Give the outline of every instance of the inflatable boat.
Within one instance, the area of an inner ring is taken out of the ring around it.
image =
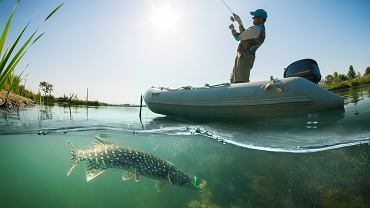
[[[193,87],[189,86],[173,89],[162,87],[152,87],[145,92],[144,99],[147,107],[155,113],[171,116],[195,118],[250,118],[286,115],[301,113],[314,112],[341,107],[343,108],[344,99],[321,87],[317,84],[321,78],[320,72],[316,61],[309,59],[305,59],[296,62],[287,67],[284,72],[284,78],[280,79],[272,79],[269,81],[263,81],[231,84],[227,83],[216,85],[206,85],[203,87]]]

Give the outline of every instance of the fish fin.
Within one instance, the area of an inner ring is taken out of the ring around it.
[[[137,171],[135,169],[135,182],[139,182],[140,181],[140,177]]]
[[[155,181],[155,187],[157,191],[157,192],[161,192],[167,184],[167,182],[165,181],[157,181],[159,180]]]
[[[134,172],[127,171],[125,172],[124,172],[122,176],[122,180],[126,181],[131,179],[134,178],[135,174]]]
[[[87,162],[86,173],[86,180],[89,181],[93,179],[104,172],[106,169],[106,168],[96,165],[94,162],[90,161]]]
[[[91,147],[95,147],[97,145],[103,144],[110,145],[115,144],[111,142],[105,138],[100,134],[98,134],[94,136],[91,141],[90,146]]]
[[[167,175],[168,182],[171,184],[172,184],[171,180],[169,175]]]
[[[72,142],[68,141],[66,142],[68,143],[71,157],[71,162],[69,168],[67,172],[67,176],[69,176],[74,168],[75,168],[79,161],[77,155],[78,148],[73,145]]]

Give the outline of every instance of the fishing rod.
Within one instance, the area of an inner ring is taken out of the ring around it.
[[[232,15],[231,17],[230,15],[230,19],[233,23],[235,21],[235,17],[234,19],[235,14],[230,8],[224,1],[225,0],[220,0],[223,4],[230,12]]]

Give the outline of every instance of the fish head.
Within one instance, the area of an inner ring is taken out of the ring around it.
[[[186,176],[186,179],[184,176],[183,182],[183,186],[186,187],[197,190],[199,190],[200,186],[200,184],[199,180],[197,176],[195,176],[192,178],[191,178],[188,176]]]
[[[176,172],[169,175],[169,178],[170,182],[181,186],[187,187],[193,189],[198,189],[199,183],[199,182],[196,176],[192,179],[187,175],[184,173],[180,172]]]

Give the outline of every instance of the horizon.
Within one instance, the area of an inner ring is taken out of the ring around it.
[[[220,1],[209,1],[203,2],[178,0],[174,1],[114,1],[94,2],[82,1],[76,2],[69,0],[63,1],[55,0],[46,2],[38,1],[21,1],[13,19],[6,45],[13,40],[23,26],[32,18],[30,28],[36,28],[47,14],[60,3],[65,3],[61,10],[46,24],[41,25],[41,32],[47,32],[28,52],[16,70],[19,74],[29,64],[26,70],[27,78],[26,87],[37,92],[39,82],[46,81],[54,85],[53,96],[58,97],[75,92],[82,100],[86,94],[86,88],[89,88],[89,99],[112,104],[138,104],[141,96],[150,86],[162,86],[174,88],[190,85],[201,86],[206,83],[213,84],[228,82],[236,53],[238,42],[234,40],[228,28],[230,14]],[[255,1],[230,0],[226,2],[242,19],[246,28],[251,25],[250,11],[260,8],[266,9],[269,15],[266,24],[267,33],[265,42],[257,52],[255,64],[251,72],[251,81],[268,80],[271,75],[277,78],[283,77],[283,69],[296,60],[307,58],[312,58],[318,62],[323,77],[334,72],[345,73],[352,64],[356,72],[363,74],[366,67],[370,66],[370,40],[368,36],[370,29],[368,25],[370,2],[366,1],[346,2],[339,2],[332,0],[323,2],[317,0],[308,2],[296,1]],[[16,1],[0,1],[0,24],[2,27]]]

